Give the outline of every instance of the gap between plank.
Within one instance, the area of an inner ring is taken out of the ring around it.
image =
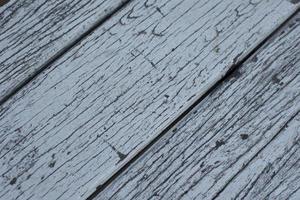
[[[221,84],[231,76],[236,73],[238,69],[262,47],[270,40],[276,36],[276,34],[280,32],[280,30],[288,24],[290,20],[296,16],[300,10],[300,4],[294,13],[293,13],[281,24],[264,39],[243,58],[239,61],[237,63],[233,63],[229,70],[227,71],[225,75],[212,86],[189,107],[169,124],[166,128],[161,131],[161,133],[147,144],[138,152],[126,163],[106,180],[103,184],[99,185],[96,189],[86,200],[92,200],[99,194],[115,180],[119,176],[135,162],[146,152],[153,146],[165,135],[175,127],[180,122],[202,101]]]
[[[292,117],[288,120],[287,121],[280,129],[271,139],[268,143],[263,146],[247,163],[243,165],[241,169],[229,179],[222,188],[218,191],[216,193],[213,197],[212,200],[214,200],[219,197],[219,196],[227,187],[243,170],[247,168],[252,161],[263,151],[266,147],[276,139],[279,135],[288,125],[300,112],[300,110],[294,113]]]
[[[11,98],[17,93],[24,87],[33,80],[40,74],[45,70],[47,69],[57,60],[83,40],[98,28],[130,3],[133,0],[124,0],[120,5],[115,8],[109,13],[102,18],[97,22],[90,28],[76,39],[70,43],[68,44],[60,50],[53,56],[51,57],[43,64],[41,66],[37,71],[33,73],[29,76],[23,81],[19,84],[9,93],[2,98],[1,98],[0,102],[0,106],[1,106],[7,101]]]

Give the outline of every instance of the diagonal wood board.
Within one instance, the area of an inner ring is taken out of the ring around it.
[[[91,28],[123,4],[124,0],[100,0],[96,1],[86,0],[17,0],[5,0],[0,2],[0,102],[8,96],[17,88],[36,73],[46,67],[49,62],[57,56],[62,53],[70,47],[70,45],[83,35]]]
[[[182,121],[171,131],[166,134],[129,168],[121,174],[104,190],[94,200],[115,199],[184,199],[276,199],[299,199],[300,195],[300,97],[300,16],[299,14],[270,41],[220,85],[206,98]]]
[[[61,199],[84,198],[90,195],[98,185],[102,184],[150,142],[179,115],[225,75],[228,70],[246,56],[286,19],[296,11],[296,5],[284,0],[246,2],[242,0],[223,1],[219,0],[174,0],[148,1],[133,1],[125,8],[52,65],[1,107],[0,116],[0,183],[3,188],[0,192],[0,198],[9,199]]]

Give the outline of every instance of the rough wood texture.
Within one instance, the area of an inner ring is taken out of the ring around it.
[[[219,199],[228,199],[232,197],[239,199],[270,199],[274,200],[289,199],[299,200],[300,198],[300,143],[300,115],[298,114],[295,118],[291,120],[278,136],[271,143],[267,145],[265,149],[256,156],[240,174],[227,185],[226,189],[219,195]]]
[[[86,197],[100,184],[106,180],[156,136],[183,111],[226,73],[232,65],[240,60],[282,22],[295,11],[295,5],[283,0],[245,2],[241,0],[226,1],[218,0],[182,0],[144,1],[136,0],[73,49],[9,101],[1,107],[0,118],[0,175],[0,183],[3,188],[0,192],[0,197],[6,199],[72,199],[77,196]]]
[[[0,100],[11,92],[27,78],[37,71],[53,57],[78,38],[87,31],[91,27],[110,13],[124,1],[122,0],[68,0],[12,0],[10,1],[1,1],[0,6]]]
[[[205,99],[173,130],[164,135],[158,143],[150,148],[144,155],[125,171],[95,199],[160,199],[279,199],[299,199],[300,195],[300,143],[300,48],[300,15],[287,27],[248,61]]]

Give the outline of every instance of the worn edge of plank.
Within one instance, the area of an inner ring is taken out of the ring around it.
[[[255,160],[266,148],[270,147],[271,143],[275,142],[278,137],[283,135],[279,135],[282,134],[288,129],[290,123],[294,122],[295,119],[300,117],[300,111],[294,113],[290,118],[280,129],[280,130],[276,132],[268,142],[260,149],[255,154],[255,155],[244,164],[238,173],[234,174],[222,188],[222,189],[218,191],[215,195],[212,200],[214,200],[218,198],[227,188],[232,182],[234,180]]]
[[[161,133],[151,140],[138,152],[130,158],[130,160],[123,165],[109,178],[107,180],[104,184],[98,186],[96,189],[86,200],[93,200],[104,190],[120,176],[126,170],[134,163],[140,158],[163,137],[172,130],[176,128],[176,126],[186,118],[190,116],[187,116],[195,109],[198,104],[206,98],[218,87],[226,80],[230,77],[250,58],[260,49],[264,46],[270,41],[274,40],[284,27],[286,27],[289,23],[300,11],[300,3],[299,3],[296,11],[281,24],[268,36],[242,59],[236,63],[231,66],[231,67],[224,76],[224,77],[219,80],[210,88],[197,98],[197,100],[187,107],[185,111],[181,113],[168,125],[161,131]]]
[[[122,3],[115,8],[93,24],[88,30],[78,37],[74,39],[74,40],[67,44],[61,49],[51,57],[39,67],[37,69],[34,73],[32,73],[23,80],[18,83],[13,89],[8,92],[1,98],[0,99],[0,106],[2,105],[11,98],[15,95],[24,87],[29,83],[32,81],[45,70],[51,67],[51,66],[55,61],[59,59],[66,53],[81,42],[83,40],[91,34],[98,28],[112,17],[122,10],[124,8],[134,0],[123,0]]]
[[[155,141],[153,141],[149,144],[140,152],[133,159],[122,168],[122,171],[118,171],[114,176],[114,178],[109,180],[105,184],[101,185],[97,188],[97,195],[96,192],[88,198],[88,200],[95,199],[96,199],[99,194],[114,182],[117,178],[121,176],[123,172],[124,171],[131,167],[132,164],[136,164],[138,160],[139,159],[151,148],[163,137],[165,136],[167,132],[171,132],[175,127],[176,130],[178,124],[189,116],[181,116],[183,117],[178,120],[178,123],[174,123],[174,127],[171,127],[160,135],[158,137],[160,138],[155,138]],[[290,25],[290,21],[292,21],[294,17],[295,17],[300,14],[299,3],[297,11],[282,24],[262,43],[259,46],[255,51],[260,52],[262,48],[266,45],[268,45],[279,35],[284,31],[284,28]],[[289,119],[271,139],[267,145],[265,145],[260,149],[259,150],[257,154],[258,154],[262,151],[267,147],[269,143],[273,142],[276,137],[281,133],[281,131],[285,129],[287,124],[299,115],[300,111],[298,111],[294,113],[293,114]],[[230,74],[226,74],[227,79],[233,76],[234,73],[238,71],[239,67],[240,66],[235,66],[235,68],[231,70]],[[243,168],[247,167],[248,164],[252,162],[252,160],[256,157],[252,157]],[[213,199],[216,199],[221,192],[225,189],[225,187],[220,191],[219,191]],[[253,52],[254,54],[248,56],[247,55],[248,59],[252,57],[257,52]],[[214,85],[213,89],[215,89],[220,86],[218,85]],[[198,105],[196,105],[192,108],[188,110],[192,110],[191,111]],[[209,93],[205,93],[206,96],[210,95]],[[219,84],[223,84],[221,82],[220,80]],[[224,81],[225,78],[221,79]],[[234,178],[237,174],[233,177],[234,180]],[[245,62],[248,60],[244,60]],[[201,101],[200,99],[199,104]],[[192,112],[188,113],[189,114]]]

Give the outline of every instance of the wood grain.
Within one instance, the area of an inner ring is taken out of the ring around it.
[[[234,179],[227,186],[223,192],[219,195],[218,199],[228,199],[232,197],[238,199],[295,199],[299,199],[300,195],[300,147],[299,149],[300,141],[300,115],[298,114],[295,118],[291,120],[278,136],[271,142],[255,157],[251,161],[245,169]]]
[[[300,15],[298,15],[256,54],[237,70],[220,85],[206,98],[182,121],[162,138],[157,144],[153,146],[139,159],[104,190],[95,199],[166,199],[277,199],[300,199],[300,178],[299,174],[300,158],[300,60]]]
[[[61,58],[29,84],[14,97],[3,105],[0,112],[0,175],[0,183],[3,188],[0,192],[0,198],[9,199],[73,199],[77,197],[87,197],[98,185],[103,183],[154,138],[180,114],[220,79],[232,66],[243,58],[297,9],[295,5],[283,0],[245,2],[241,0],[224,1],[220,0],[173,0],[147,1],[134,1]]]
[[[10,0],[10,1],[0,1],[0,101],[10,94],[16,88],[24,82],[28,78],[45,66],[51,59],[62,52],[71,44],[99,21],[103,19],[124,2],[124,0],[97,0],[74,0]]]

